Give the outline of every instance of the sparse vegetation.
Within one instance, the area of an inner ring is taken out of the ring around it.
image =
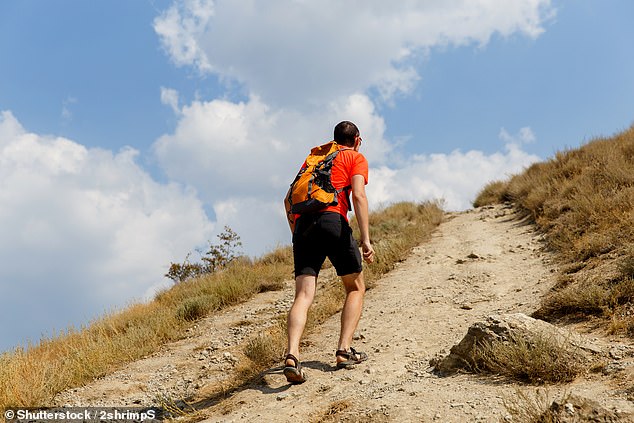
[[[512,421],[527,423],[555,423],[556,421],[548,411],[549,407],[552,402],[548,391],[541,389],[536,390],[533,394],[517,389],[512,394],[504,398],[504,405],[507,410]]]
[[[486,185],[481,191],[476,199],[473,204],[474,207],[479,207],[500,202],[503,202],[509,199],[505,197],[506,193],[507,184],[503,181],[493,181]]]
[[[183,263],[171,263],[168,272],[165,276],[171,279],[175,282],[181,282],[194,277],[198,277],[218,271],[224,268],[236,259],[240,258],[239,249],[242,245],[239,235],[233,231],[230,227],[225,226],[224,231],[217,236],[220,241],[220,244],[209,243],[209,250],[203,254],[201,252],[201,262],[190,262],[191,253],[187,255]]]
[[[280,358],[283,354],[285,346],[285,331],[280,320],[278,325],[272,329],[264,333],[260,333],[248,341],[244,349],[245,355],[258,367],[266,367]]]
[[[508,341],[495,340],[489,344],[479,346],[475,351],[475,361],[478,365],[478,370],[533,384],[558,383],[571,382],[586,369],[581,354],[562,340],[558,340],[552,337],[538,336],[533,339],[527,339],[517,336],[512,336]]]
[[[545,319],[568,317],[601,316],[611,323],[611,328],[632,333],[634,322],[629,305],[634,301],[633,278],[634,260],[631,247],[634,242],[634,126],[610,138],[597,138],[578,148],[557,153],[552,159],[534,165],[503,183],[495,182],[485,187],[474,202],[475,206],[512,201],[524,216],[533,220],[544,233],[547,244],[559,257],[565,276],[543,303],[536,316]]]
[[[508,397],[504,400],[504,404],[509,414],[510,420],[525,423],[548,423],[571,422],[610,422],[631,421],[628,417],[607,409],[592,400],[571,394],[565,394],[558,400],[551,400],[548,391],[538,390],[533,394],[525,391],[516,390],[514,395]],[[502,421],[509,421],[508,417]]]
[[[341,414],[352,407],[353,404],[348,400],[338,400],[329,404],[326,410],[316,414],[308,421],[311,423],[323,423],[336,422],[340,421]]]
[[[401,202],[371,214],[369,219],[370,225],[370,234],[376,253],[375,262],[364,270],[366,285],[370,290],[379,277],[393,269],[396,263],[403,261],[406,257],[407,252],[427,238],[431,232],[442,221],[442,212],[439,203],[428,203],[416,204],[408,202]],[[352,222],[352,227],[356,229],[356,223]],[[358,240],[358,234],[355,229],[355,236]]]
[[[37,344],[0,355],[0,410],[9,407],[29,407],[48,406],[55,395],[65,389],[81,385],[97,377],[105,375],[126,363],[136,360],[154,352],[163,344],[181,338],[192,321],[231,305],[246,300],[256,293],[283,287],[284,281],[292,278],[292,255],[288,246],[276,250],[255,261],[235,259],[225,264],[222,270],[187,279],[160,293],[150,303],[133,305],[122,311],[108,315],[79,330],[71,330],[55,338],[42,340]],[[441,221],[443,213],[436,203],[415,204],[401,203],[372,214],[371,223],[378,256],[378,262],[368,267],[367,278],[369,284],[404,258],[408,250],[422,242]],[[260,364],[242,366],[250,376],[278,357],[280,338],[274,338],[284,331],[279,329],[271,337],[253,341],[249,348],[251,359]],[[328,300],[330,293],[341,289],[340,285],[333,284],[331,289],[323,289],[316,302],[311,320],[313,326],[338,309]],[[244,382],[244,378],[235,380]]]

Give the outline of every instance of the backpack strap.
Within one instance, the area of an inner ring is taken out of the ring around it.
[[[346,192],[345,193],[346,200],[348,204],[348,211],[352,211],[352,206],[350,198],[350,194],[352,187],[353,186],[349,185],[345,187],[336,191],[336,195],[337,195],[342,192]]]
[[[348,204],[348,211],[352,211],[352,204],[350,198],[350,194],[352,187],[353,186],[349,185],[337,191],[341,192],[345,191],[346,195],[346,199]],[[353,150],[353,148],[351,147],[343,147],[345,148],[340,148],[340,150],[338,151]]]

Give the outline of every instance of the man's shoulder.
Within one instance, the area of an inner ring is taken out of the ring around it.
[[[345,170],[346,173],[351,174],[358,174],[367,175],[369,167],[367,159],[359,152],[352,149],[342,150],[333,164],[335,168]]]
[[[339,155],[343,157],[355,159],[353,160],[367,160],[363,154],[349,147],[348,147],[341,149]]]

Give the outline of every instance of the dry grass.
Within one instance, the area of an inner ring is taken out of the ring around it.
[[[545,319],[573,316],[599,315],[612,322],[615,313],[634,298],[631,281],[634,276],[634,224],[634,131],[632,127],[610,138],[597,138],[578,148],[556,153],[552,159],[534,165],[503,183],[495,182],[484,188],[474,203],[479,206],[499,202],[512,201],[520,211],[533,220],[544,233],[548,246],[560,257],[562,268],[570,269],[552,294],[544,302],[537,315]]]
[[[282,288],[284,281],[292,277],[292,255],[288,246],[269,253],[255,262],[238,260],[222,271],[178,284],[156,296],[153,302],[133,305],[122,311],[108,315],[78,330],[71,330],[54,338],[41,340],[38,344],[18,349],[0,355],[0,409],[11,407],[35,407],[48,406],[55,395],[65,389],[78,386],[109,373],[123,365],[157,351],[162,344],[182,338],[186,329],[195,320],[226,307],[246,300],[258,292]],[[435,204],[429,203],[418,205],[403,202],[371,215],[372,229],[379,262],[368,267],[367,279],[371,284],[381,274],[392,268],[395,262],[403,259],[409,249],[423,241],[442,219],[443,211]],[[259,364],[247,369],[251,378],[255,369],[263,369],[279,357],[279,346],[285,329],[281,326],[253,342],[248,348],[250,359]],[[333,283],[330,288],[324,290],[313,308],[310,328],[338,310],[338,286]]]
[[[514,393],[504,398],[503,402],[506,409],[511,417],[511,421],[526,423],[555,423],[556,421],[552,415],[548,410],[552,402],[548,391],[540,389],[531,394],[522,390],[516,389]]]
[[[504,399],[504,404],[510,416],[510,420],[525,423],[548,423],[571,422],[612,422],[631,421],[631,415],[621,414],[604,408],[596,401],[568,393],[557,400],[551,400],[548,391],[538,390],[533,394],[517,390],[515,394]],[[510,421],[506,418],[500,421]]]
[[[569,383],[586,370],[583,358],[577,350],[563,340],[559,340],[552,337],[537,336],[531,339],[527,339],[520,337],[513,337],[506,341],[494,341],[489,344],[480,346],[475,351],[474,361],[478,364],[479,370],[532,384],[559,383]]]
[[[504,201],[507,183],[503,181],[493,181],[485,186],[480,192],[473,204],[474,207],[481,207],[486,205],[493,204]]]
[[[278,360],[283,356],[286,338],[285,333],[286,332],[284,322],[280,319],[274,327],[263,333],[260,333],[248,341],[244,349],[244,354],[255,364],[255,368],[259,369],[266,368]]]
[[[366,285],[370,290],[377,279],[394,268],[395,264],[404,260],[410,250],[428,238],[433,230],[439,225],[443,217],[443,213],[439,204],[432,202],[417,204],[406,202],[402,202],[393,205],[370,215],[370,235],[376,254],[375,262],[364,269]],[[356,227],[354,221],[351,226]],[[359,235],[355,231],[355,236]]]
[[[320,413],[317,413],[309,419],[309,423],[317,423],[338,422],[340,417],[342,413],[351,408],[354,405],[348,400],[338,400],[329,404],[328,408],[324,411]]]
[[[47,406],[55,395],[65,389],[80,385],[111,372],[123,364],[139,359],[158,350],[160,346],[170,341],[180,339],[191,322],[212,312],[247,299],[254,294],[274,286],[279,286],[289,276],[291,269],[289,265],[255,263],[251,264],[237,263],[218,273],[175,285],[172,289],[161,293],[150,303],[133,305],[122,311],[108,315],[79,330],[71,330],[55,338],[42,340],[39,344],[3,354],[0,359],[0,408],[11,406],[30,407]]]

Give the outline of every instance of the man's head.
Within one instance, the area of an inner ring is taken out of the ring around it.
[[[335,126],[334,131],[334,141],[341,145],[349,147],[354,147],[357,139],[360,135],[357,126],[353,123],[349,121],[343,121]]]

